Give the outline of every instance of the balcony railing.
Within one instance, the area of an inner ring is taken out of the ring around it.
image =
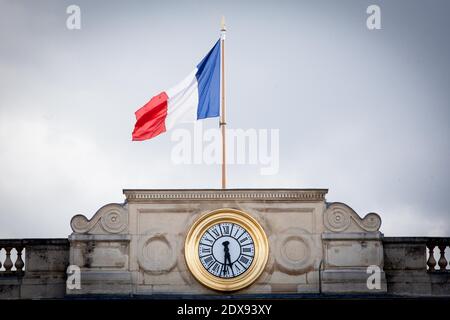
[[[26,240],[20,239],[10,239],[6,240],[0,240],[0,275],[23,275],[25,268],[25,263],[24,259],[25,253]]]
[[[58,252],[68,252],[69,248],[69,243],[67,239],[0,239],[0,276],[12,276],[19,277],[24,275],[26,271],[42,271],[47,270],[51,271],[57,268],[64,271],[68,263],[66,255],[58,255]]]
[[[427,251],[427,268],[428,272],[450,272],[449,258],[450,256],[450,238],[446,238],[440,237],[442,238],[427,238],[426,246],[428,250]]]
[[[69,255],[70,245],[68,239],[0,239],[0,299],[65,298],[67,271],[69,263]],[[388,294],[397,295],[436,296],[450,296],[450,289],[448,285],[450,278],[450,238],[422,237],[384,237],[383,241],[384,261],[384,271],[386,275]]]

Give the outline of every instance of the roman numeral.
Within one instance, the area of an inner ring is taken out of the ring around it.
[[[243,264],[247,264],[249,261],[249,259],[244,256],[241,256],[239,259],[239,261],[243,263]]]
[[[211,255],[209,256],[208,256],[204,259],[203,260],[203,265],[205,265],[207,269],[213,264],[215,260],[214,259]]]
[[[215,262],[212,268],[212,271],[216,273],[219,271],[220,265],[216,262]]]
[[[211,248],[208,248],[202,247],[201,250],[202,253],[211,253]]]
[[[227,276],[231,275],[232,269],[229,265],[225,265],[227,266],[223,266],[223,275],[225,276],[229,275]]]
[[[230,232],[230,227],[227,225],[225,226],[223,226],[223,234],[230,234],[230,233],[229,230]]]
[[[218,237],[220,236],[219,232],[215,229],[210,230],[214,233],[214,236],[215,234],[217,238]]]
[[[243,247],[245,248],[242,248],[242,252],[246,252],[247,253],[252,251],[252,248],[248,247],[248,248]]]
[[[248,240],[248,237],[244,237],[244,238],[240,240],[240,243],[242,243]]]

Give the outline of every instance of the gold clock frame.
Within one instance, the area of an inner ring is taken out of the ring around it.
[[[190,228],[186,237],[185,244],[185,258],[187,266],[194,277],[202,284],[211,289],[221,291],[236,291],[246,287],[253,283],[261,275],[265,268],[268,259],[269,251],[268,240],[263,228],[251,215],[239,210],[227,208],[223,208],[206,213],[199,217]],[[226,279],[217,277],[209,273],[202,264],[198,256],[198,252],[200,239],[204,232],[212,226],[218,223],[227,223],[235,223],[245,228],[253,239],[255,247],[255,253],[254,258],[249,268],[243,273],[237,277]]]

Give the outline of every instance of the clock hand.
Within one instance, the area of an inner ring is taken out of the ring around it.
[[[235,276],[234,273],[232,266],[234,264],[231,263],[231,259],[229,254],[228,256],[228,263],[230,267],[232,274],[233,278]]]
[[[223,272],[224,276],[228,271],[226,267],[227,265],[227,257],[229,261],[230,260],[229,255],[229,251],[228,244],[229,246],[229,241],[226,241],[222,242],[222,244],[224,247],[224,257]]]
[[[227,267],[226,269],[227,264],[226,259],[226,252],[224,255],[223,273],[224,277],[225,276],[227,272]]]

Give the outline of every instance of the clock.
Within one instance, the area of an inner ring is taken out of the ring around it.
[[[264,270],[268,257],[269,250],[267,237],[261,225],[251,216],[245,212],[233,209],[220,209],[205,214],[195,221],[188,232],[185,243],[185,257],[188,268],[194,277],[202,284],[212,289],[220,291],[235,291],[243,288],[254,282]]]

